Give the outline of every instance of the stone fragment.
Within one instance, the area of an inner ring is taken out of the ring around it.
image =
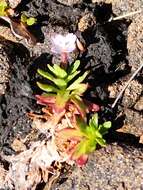
[[[65,5],[70,6],[76,4],[82,3],[83,0],[56,0],[59,2]]]
[[[134,107],[137,111],[142,111],[143,109],[143,96],[141,97],[140,98],[137,102]]]

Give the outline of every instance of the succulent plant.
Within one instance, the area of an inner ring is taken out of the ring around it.
[[[57,134],[58,138],[63,139],[64,139],[64,142],[70,142],[67,149],[67,154],[71,155],[71,159],[76,161],[79,165],[83,165],[87,161],[88,155],[88,154],[92,152],[96,149],[97,145],[97,144],[103,147],[104,145],[105,147],[106,143],[105,139],[103,139],[103,135],[105,135],[108,131],[111,126],[111,122],[109,121],[102,123],[104,124],[99,124],[98,121],[98,115],[97,113],[93,115],[93,116],[89,121],[89,125],[80,117],[79,116],[76,120],[76,125],[74,125],[74,128],[68,127],[70,128],[65,128],[57,132]]]
[[[37,85],[45,92],[47,92],[40,96],[38,95],[36,96],[39,104],[40,103],[46,105],[52,108],[53,112],[59,112],[67,107],[69,103],[70,103],[74,104],[77,109],[82,116],[84,116],[85,115],[86,107],[81,97],[86,90],[88,86],[88,84],[82,83],[88,74],[87,70],[83,75],[79,76],[80,71],[76,70],[79,68],[80,62],[81,61],[75,61],[75,63],[70,66],[67,71],[59,66],[55,64],[52,66],[48,64],[47,66],[48,66],[49,71],[47,72],[40,69],[38,69],[38,73],[45,78],[49,80],[51,84],[45,84],[38,82],[37,81]]]
[[[33,17],[28,17],[23,13],[22,12],[21,18],[21,22],[29,26],[30,26],[36,23],[37,21],[37,19]]]

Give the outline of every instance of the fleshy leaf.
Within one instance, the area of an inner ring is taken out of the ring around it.
[[[47,72],[40,69],[38,69],[37,72],[42,76],[45,78],[46,78],[52,81],[54,80],[54,77],[50,74]]]
[[[53,81],[59,88],[64,87],[66,87],[67,84],[64,79],[54,79]]]
[[[106,122],[101,125],[99,125],[99,130],[102,135],[104,135],[108,133],[109,127],[110,129],[112,125],[110,121],[108,121]]]
[[[96,138],[97,143],[101,146],[105,146],[106,145],[106,141],[102,138]]]
[[[73,65],[71,65],[69,72],[69,74],[71,74],[75,72],[79,67],[80,65],[80,61],[78,60],[76,60]]]
[[[88,75],[88,71],[85,72],[85,73],[72,83],[67,89],[68,90],[72,90],[78,88],[78,84],[82,82],[83,82],[83,81],[86,77]]]
[[[64,79],[67,75],[66,71],[58,66],[59,65],[54,64],[53,68],[52,66],[48,64],[49,65],[47,65],[50,71],[54,74],[56,75],[54,76],[56,76],[63,79],[63,77]]]
[[[103,123],[103,127],[107,129],[111,128],[112,125],[110,121],[105,122]]]
[[[81,167],[86,164],[88,159],[88,155],[83,155],[81,156],[77,159],[76,160],[77,165]]]
[[[75,95],[80,95],[81,96],[86,90],[88,86],[88,84],[86,84],[82,83],[84,84],[80,84],[79,83],[78,88],[71,92],[73,93],[70,94]]]
[[[30,26],[36,23],[37,21],[37,19],[33,17],[29,17],[31,18],[28,18],[26,22],[28,26]]]
[[[95,127],[93,128],[98,129],[98,114],[97,113],[93,115],[89,122],[89,126],[91,127]]]
[[[0,4],[0,16],[5,16],[6,15],[5,11],[8,6],[6,2],[5,1],[1,1]]]
[[[79,127],[80,131],[84,134],[82,135],[86,134],[86,130],[87,124],[86,123],[81,117],[77,117],[76,119],[77,125],[78,126],[77,129]]]
[[[38,87],[43,90],[47,92],[57,92],[57,88],[54,87],[54,86],[46,84],[43,84],[39,82],[37,82]]]
[[[43,105],[45,105],[54,104],[56,100],[55,99],[55,98],[51,93],[50,96],[38,95],[36,95],[37,103]]]
[[[27,16],[24,14],[22,14],[21,17],[21,22],[26,23],[27,19]]]
[[[87,154],[94,151],[96,148],[96,142],[92,140],[85,139],[81,141],[76,147],[75,151],[73,155],[74,159],[76,159],[83,155]]]
[[[75,72],[69,75],[68,74],[67,81],[69,82],[70,81],[81,72],[79,71],[75,71]]]
[[[21,15],[21,22],[22,22],[28,25],[29,26],[30,26],[36,23],[37,19],[33,17],[28,18],[24,13]]]

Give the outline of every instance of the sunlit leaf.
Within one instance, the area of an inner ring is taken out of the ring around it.
[[[96,142],[92,140],[86,139],[83,140],[78,144],[74,153],[73,157],[77,159],[78,158],[83,155],[93,152],[96,148]]]
[[[56,75],[54,76],[56,76],[63,79],[64,78],[68,75],[67,74],[65,70],[61,68],[59,68],[61,67],[56,64],[54,64],[53,68],[52,66],[48,64],[49,65],[47,65],[50,71],[54,74]]]
[[[27,16],[23,13],[21,16],[21,22],[26,23],[27,19]]]
[[[87,142],[86,144],[87,140],[86,139],[84,140],[82,140],[77,146],[75,151],[73,155],[73,158],[76,159],[85,154],[86,154],[87,146]]]
[[[54,79],[53,81],[59,88],[62,87],[66,87],[67,84],[64,79]]]
[[[96,138],[97,143],[101,146],[105,146],[106,145],[106,141],[102,138]]]
[[[110,129],[112,125],[110,121],[106,121],[108,122],[105,122],[101,125],[99,125],[99,130],[102,135],[104,135],[108,133],[109,127]]]
[[[69,82],[70,81],[81,72],[79,71],[75,71],[75,72],[69,75],[68,74],[67,81]]]
[[[74,95],[82,95],[86,90],[88,86],[88,84],[79,84],[77,89],[73,90],[71,94]]]
[[[7,7],[8,9],[8,6],[6,2],[5,1],[1,1],[0,4],[0,16],[5,16],[6,15],[5,11]]]
[[[80,65],[80,61],[78,60],[76,60],[71,66],[69,70],[69,74],[71,74],[75,72],[79,67]]]
[[[25,14],[26,13],[22,13],[21,18],[21,22],[25,23],[26,24],[29,26],[30,26],[36,23],[37,19],[33,17],[28,18]]]
[[[47,92],[57,92],[57,88],[54,87],[54,86],[47,84],[43,84],[39,82],[37,82],[38,87],[43,90]]]
[[[111,128],[112,124],[110,121],[105,122],[103,123],[103,127],[107,129]]]
[[[45,78],[46,78],[52,81],[55,79],[52,75],[47,72],[40,69],[38,69],[37,72],[42,76]]]
[[[37,21],[37,19],[33,17],[29,17],[31,18],[28,18],[26,22],[28,26],[30,26],[36,23]]]
[[[86,77],[88,75],[88,71],[86,71],[86,72],[72,83],[67,89],[69,90],[76,89],[78,84],[82,82],[83,82],[83,81]]]
[[[89,122],[89,124],[90,126],[96,128],[94,129],[98,129],[98,114],[97,113],[93,115]]]

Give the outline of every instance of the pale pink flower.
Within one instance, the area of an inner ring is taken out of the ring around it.
[[[76,48],[76,42],[77,38],[76,35],[72,34],[74,33],[70,33],[64,36],[60,34],[56,34],[53,38],[52,36],[52,46],[51,51],[56,54],[68,53],[66,54],[73,52]]]

